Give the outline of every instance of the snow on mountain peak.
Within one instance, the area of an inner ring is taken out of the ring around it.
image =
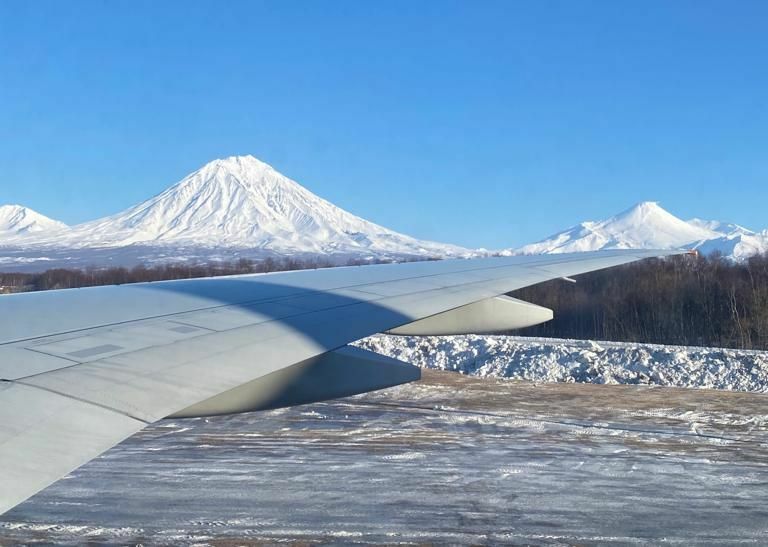
[[[703,225],[693,225],[678,218],[667,211],[654,201],[644,201],[606,220],[601,221],[585,222],[556,234],[544,240],[519,248],[516,253],[528,254],[574,252],[604,249],[648,248],[668,249],[698,245],[702,241],[717,237],[721,235]]]
[[[657,201],[642,201],[612,217],[607,222],[620,223],[627,226],[631,226],[649,223],[659,225],[672,225],[682,221],[661,207]]]
[[[393,231],[358,217],[321,198],[252,155],[242,155],[213,160],[188,175],[159,194],[122,212],[70,228],[24,207],[14,205],[0,206],[0,243],[9,248],[19,247],[23,261],[31,252],[58,253],[67,257],[77,256],[85,263],[91,255],[129,263],[174,259],[245,256],[257,258],[272,255],[338,255],[342,257],[387,258],[426,256],[475,256],[488,253],[481,249],[473,251],[457,246],[420,240]],[[741,259],[759,252],[768,252],[768,231],[755,232],[734,224],[696,219],[685,221],[668,212],[655,201],[643,201],[605,220],[583,222],[538,242],[516,249],[502,250],[501,254],[535,254],[635,248],[698,248],[703,254],[718,250],[725,256]]]
[[[733,236],[741,234],[746,235],[754,235],[755,232],[737,224],[711,220],[705,220],[697,218],[694,218],[687,221],[690,225],[706,229],[727,236]]]
[[[47,217],[29,208],[20,205],[10,204],[0,206],[0,232],[4,237],[13,236],[23,236],[29,234],[51,233],[60,231],[68,228],[65,224]]]
[[[211,161],[156,196],[120,213],[74,227],[66,236],[46,243],[70,247],[116,247],[134,244],[262,249],[283,254],[302,253],[320,254],[333,253],[384,255],[466,255],[468,251],[460,247],[417,240],[367,221],[331,204],[251,155],[229,157]]]
[[[279,175],[275,169],[270,165],[257,159],[251,155],[246,155],[242,156],[231,156],[226,158],[213,160],[205,165],[187,178],[193,177],[196,173],[200,174],[201,178],[208,180],[216,180],[220,181],[225,180],[227,176],[231,177],[247,184],[256,184],[270,175]]]
[[[641,201],[615,216],[638,216],[661,213],[662,214],[670,214],[661,207],[657,201]]]
[[[601,223],[599,229],[610,235],[616,244],[628,248],[650,247],[657,248],[673,248],[711,238],[716,234],[705,227],[693,226],[673,215],[661,207],[657,202],[645,201]]]

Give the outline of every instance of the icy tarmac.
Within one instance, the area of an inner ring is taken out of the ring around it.
[[[165,421],[147,429],[0,518],[0,545],[45,543],[249,545],[270,542],[544,544],[764,544],[768,537],[768,396],[764,394],[619,385],[550,384],[471,378],[454,373],[426,370],[422,382],[354,398],[275,411],[217,418]]]

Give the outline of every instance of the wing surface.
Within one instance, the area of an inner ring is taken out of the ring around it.
[[[481,300],[544,281],[677,252],[632,250],[553,255],[440,261],[339,268],[54,291],[0,297],[0,514],[11,508],[150,423],[263,376],[336,349],[358,339]]]

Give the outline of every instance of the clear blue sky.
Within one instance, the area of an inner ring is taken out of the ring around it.
[[[186,2],[0,0],[0,203],[20,203],[72,224],[119,211],[156,193],[213,158],[251,153],[329,200],[357,214],[411,235],[473,246],[502,247],[525,244],[585,219],[606,217],[642,200],[657,200],[674,214],[728,220],[763,230],[768,221],[768,1],[646,1],[356,1]]]

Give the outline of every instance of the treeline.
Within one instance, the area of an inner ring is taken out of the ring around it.
[[[553,309],[555,318],[551,322],[519,331],[521,335],[534,336],[740,348],[745,349],[768,349],[768,255],[754,257],[744,262],[735,263],[714,255],[709,257],[684,256],[644,261],[579,276],[576,283],[554,280],[517,291],[512,296]]]
[[[187,265],[175,263],[153,266],[117,267],[107,268],[69,269],[57,268],[38,273],[0,273],[0,287],[6,292],[23,292],[120,284],[219,276],[323,268],[338,266],[340,263],[320,258],[273,258],[269,257],[262,260],[241,259],[233,262],[219,262],[204,264],[191,264]],[[360,265],[382,262],[350,259],[344,265]]]

